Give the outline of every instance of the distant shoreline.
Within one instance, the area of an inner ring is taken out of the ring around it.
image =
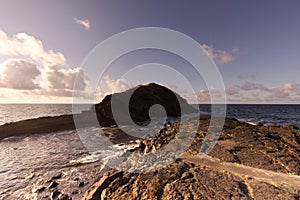
[[[33,119],[29,119],[16,122],[7,123],[3,125],[0,125],[0,140],[8,137],[17,136],[22,136],[35,134],[39,134],[57,132],[69,130],[75,130],[76,128],[74,121],[74,116],[77,119],[82,120],[80,124],[82,128],[83,127],[94,126],[98,126],[90,120],[91,114],[83,113],[81,114],[74,114],[46,117],[41,117]]]
[[[51,133],[70,130],[75,130],[76,128],[93,127],[100,127],[99,123],[92,120],[90,120],[95,118],[95,113],[91,112],[85,112],[78,114],[70,114],[55,116],[42,117],[30,119],[23,120],[15,122],[5,123],[7,124],[0,125],[0,140],[8,137],[19,136],[23,136],[37,134],[42,134]],[[234,119],[242,123],[246,123],[253,126],[262,126],[262,124],[256,124],[252,122],[245,121],[230,117],[226,117],[226,119]],[[268,126],[291,126],[298,127],[291,124],[282,125],[272,124],[267,125]],[[75,116],[79,123],[76,127],[74,120]],[[201,115],[201,118],[209,116],[210,115]]]

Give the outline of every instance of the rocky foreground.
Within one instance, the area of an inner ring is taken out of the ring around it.
[[[175,122],[171,124],[167,124],[165,128],[149,138],[143,139],[140,146],[133,151],[142,153],[140,157],[128,158],[131,164],[135,168],[128,168],[124,171],[114,169],[110,169],[95,182],[86,192],[82,199],[176,199],[300,199],[300,131],[297,127],[291,126],[279,126],[275,125],[267,126],[256,126],[241,122],[234,119],[227,119],[220,137],[217,143],[211,152],[206,157],[202,158],[198,157],[199,150],[204,140],[208,127],[210,121],[210,117],[202,117],[200,121],[200,125],[197,132],[189,132],[188,125],[184,128],[193,137],[192,144],[188,146],[186,151],[178,159],[167,166],[142,173],[135,173],[133,169],[149,170],[152,166],[151,165],[143,166],[143,162],[147,155],[156,154],[159,149],[175,140],[180,139],[180,133],[178,133],[179,122]],[[158,161],[155,163],[156,167],[165,163]],[[175,146],[173,150],[174,155],[177,151]],[[192,119],[189,123],[195,123]]]

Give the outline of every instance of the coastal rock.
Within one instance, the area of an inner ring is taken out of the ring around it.
[[[36,193],[40,193],[44,191],[45,191],[46,188],[43,186],[37,189],[34,189],[33,192]]]
[[[48,187],[49,189],[54,188],[58,186],[58,183],[55,181],[54,181],[50,183]]]
[[[102,101],[93,108],[96,112],[98,120],[101,126],[109,126],[116,125],[116,123],[112,113],[112,105],[118,113],[118,118],[120,123],[125,124],[129,124],[132,120],[136,123],[146,122],[150,120],[149,111],[152,106],[157,104],[162,106],[165,109],[167,117],[178,117],[184,114],[196,112],[196,109],[187,103],[187,101],[169,89],[163,86],[153,83],[145,85],[140,85],[127,91],[106,96]],[[164,117],[160,109],[152,109],[151,117]],[[129,102],[125,101],[126,99],[130,99]],[[128,109],[129,109],[129,115],[128,114]],[[129,104],[129,108],[128,107],[128,102]]]
[[[148,171],[143,173],[132,173],[134,169],[123,172],[111,169],[105,174],[88,189],[82,199],[86,200],[92,199],[207,199],[299,199],[300,193],[300,184],[299,180],[300,170],[300,144],[299,142],[300,134],[299,130],[290,126],[257,126],[238,121],[235,119],[226,119],[224,128],[216,145],[206,157],[202,158],[197,156],[209,126],[210,117],[204,116],[200,118],[199,129],[196,133],[192,133],[187,129],[183,129],[195,137],[184,155],[169,165],[157,170]],[[165,123],[165,127],[152,136],[142,140],[140,146],[133,150],[143,152],[138,158],[129,158],[134,167],[143,168],[142,164],[147,154],[151,153],[156,154],[158,149],[165,145],[170,145],[170,141],[177,140],[177,129],[181,122]],[[160,164],[158,160],[154,160],[151,166],[144,166],[149,169]]]
[[[54,175],[53,175],[51,179],[53,180],[60,179],[62,177],[62,173],[60,172],[58,173]]]
[[[56,190],[52,192],[50,196],[50,199],[53,200],[57,199],[58,197],[61,193],[60,191]]]
[[[73,199],[66,194],[60,194],[57,199],[58,200],[71,200]]]
[[[177,133],[178,129],[180,125],[180,122],[176,121],[178,122],[171,123],[169,122],[164,125],[166,127],[162,129],[156,134],[151,137],[141,140],[140,145],[136,150],[142,151],[144,153],[150,153],[148,152],[154,153],[159,149],[174,139]]]
[[[83,181],[79,183],[78,186],[79,187],[83,187],[85,184]]]

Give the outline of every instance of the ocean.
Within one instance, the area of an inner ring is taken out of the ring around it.
[[[227,117],[235,118],[241,121],[247,122],[255,124],[259,123],[263,123],[265,125],[275,124],[282,125],[294,125],[300,127],[300,104],[292,104],[294,105],[288,104],[228,104],[227,107]],[[211,105],[199,105],[200,111],[203,114],[211,114]]]
[[[55,116],[67,114],[72,114],[72,104],[0,104],[0,125],[7,123],[20,121],[23,120],[36,118],[40,117]],[[84,110],[88,110],[89,109],[89,105],[81,104],[83,105],[76,106],[76,110],[75,113],[79,113]]]
[[[295,105],[285,104],[228,104],[227,107],[227,117],[235,118],[240,120],[257,124],[258,122],[262,123],[266,125],[275,123],[280,125],[289,124],[295,125],[300,127],[300,104]],[[56,116],[66,114],[72,114],[72,104],[0,104],[0,125],[7,123],[14,122],[27,119],[50,116]],[[202,115],[211,114],[211,105],[205,104],[199,105],[200,111]],[[82,104],[82,105],[76,107],[76,113],[80,113],[81,111],[89,109],[89,105]]]
[[[100,174],[103,167],[103,163],[100,158],[108,159],[121,154],[126,151],[126,146],[111,145],[108,149],[104,149],[97,152],[88,152],[83,145],[76,131],[63,131],[63,132],[25,136],[6,138],[0,141],[0,199],[37,199],[37,194],[34,190],[44,185],[47,178],[59,172],[63,174],[59,184],[58,189],[68,193],[73,193],[75,189],[74,185],[79,184],[73,179],[77,178],[81,181],[85,182],[85,186],[77,193],[73,195],[75,199],[79,198],[84,190],[90,186],[95,178]],[[300,105],[227,105],[227,117],[231,117],[251,123],[278,124],[292,124],[300,127]],[[26,119],[48,116],[52,116],[72,113],[72,105],[66,104],[54,104],[50,105],[42,104],[2,104],[0,107],[0,124],[14,122]],[[202,115],[211,114],[210,105],[199,105],[200,111]],[[98,134],[100,131],[94,128],[85,130],[91,133]],[[87,105],[83,105],[76,112],[80,112],[89,108]]]

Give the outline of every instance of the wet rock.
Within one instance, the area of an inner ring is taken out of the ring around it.
[[[80,194],[81,192],[82,191],[76,189],[72,191],[73,196],[75,194]]]
[[[58,173],[51,177],[53,178],[50,179],[54,180],[59,179],[62,177],[62,173],[60,172]]]
[[[83,182],[84,181],[80,182],[78,186],[81,187],[82,187],[86,184]]]
[[[260,122],[256,125],[259,126],[263,126],[265,125],[261,122]]]
[[[32,173],[30,174],[24,178],[28,179],[31,179],[35,177],[35,173]]]
[[[55,181],[54,181],[50,183],[48,187],[49,189],[54,188],[58,186],[58,183]]]
[[[186,179],[193,178],[193,174],[189,172],[185,172],[183,173],[181,178],[184,179]]]
[[[62,193],[60,191],[56,190],[52,192],[50,196],[50,199],[53,200],[57,199],[57,197]]]
[[[40,193],[44,191],[45,191],[46,188],[43,186],[37,189],[34,189],[33,192],[36,193]]]
[[[73,199],[66,194],[60,194],[57,199],[58,200],[71,200]]]
[[[154,134],[152,137],[143,139],[140,144],[140,146],[135,150],[139,150],[145,153],[156,153],[156,151],[162,147],[167,144],[175,138],[179,127],[179,122],[177,122],[171,123],[169,122],[165,124],[165,128],[161,129],[158,133]]]
[[[300,175],[300,149],[299,145],[300,131],[290,126],[256,126],[252,125],[232,119],[226,119],[224,127],[219,139],[212,150],[208,154],[212,160],[208,159],[203,164],[201,161],[191,164],[185,163],[185,157],[180,158],[171,162],[166,167],[167,155],[161,154],[157,150],[166,145],[171,149],[168,156],[177,151],[176,144],[173,148],[171,141],[176,140],[180,141],[181,137],[177,130],[181,122],[166,123],[164,128],[159,131],[155,134],[142,140],[139,147],[133,150],[140,153],[135,157],[128,157],[127,160],[129,164],[128,168],[117,176],[118,172],[112,170],[105,175],[98,181],[89,188],[83,199],[196,199],[297,199],[300,193],[299,188],[270,181],[266,183],[261,176],[255,177],[256,172],[252,174],[253,178],[249,178],[248,174],[242,176],[231,171],[226,171],[227,168],[219,168],[224,165],[215,164],[214,160],[219,161],[234,168],[234,166],[239,166],[243,170],[248,168],[252,170],[256,168],[266,170],[294,175]],[[198,154],[203,144],[203,138],[207,135],[210,119],[209,117],[201,117],[198,131],[191,132],[188,125],[184,131],[191,133],[193,143],[188,146],[187,154]],[[212,142],[212,139],[206,141],[206,146]],[[180,146],[186,145],[183,140]]]

